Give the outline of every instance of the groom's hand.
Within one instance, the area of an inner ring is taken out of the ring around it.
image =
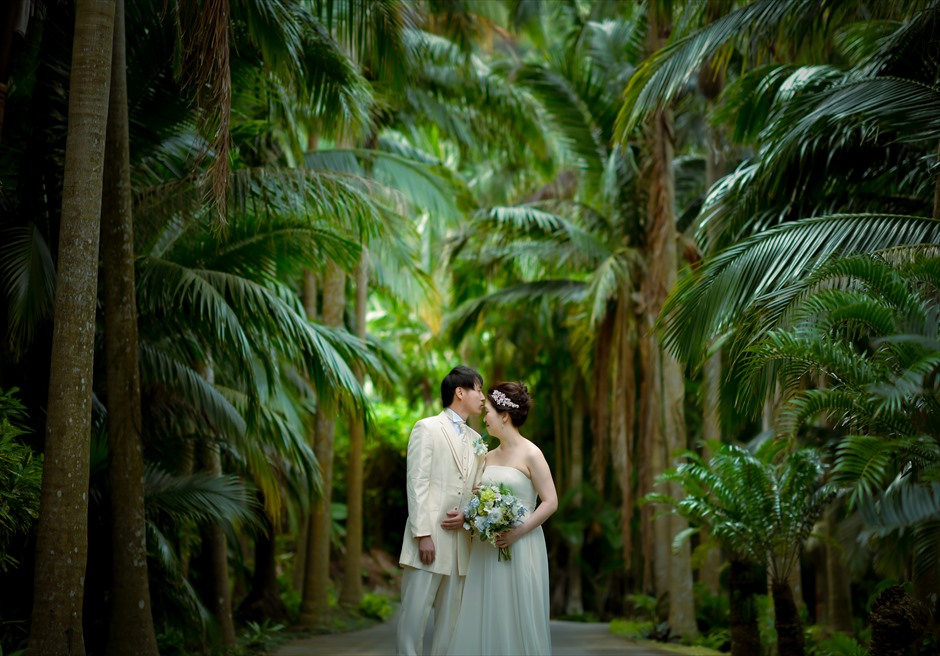
[[[441,521],[441,527],[447,530],[456,530],[461,529],[465,521],[465,516],[463,512],[458,510],[452,510],[447,512],[447,518]]]
[[[422,563],[426,565],[430,565],[434,562],[436,555],[436,549],[433,540],[430,536],[424,536],[419,538],[419,556]]]

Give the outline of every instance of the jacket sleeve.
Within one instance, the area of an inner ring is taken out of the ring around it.
[[[429,494],[433,444],[433,439],[428,425],[424,422],[420,422],[415,425],[409,438],[407,454],[407,489],[409,524],[413,538],[431,535],[432,531],[429,503]]]

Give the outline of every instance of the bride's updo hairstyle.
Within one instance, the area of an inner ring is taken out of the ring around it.
[[[525,424],[532,402],[526,385],[520,382],[501,382],[490,388],[487,393],[487,398],[496,411],[500,413],[504,412],[508,413],[513,425],[518,428]]]

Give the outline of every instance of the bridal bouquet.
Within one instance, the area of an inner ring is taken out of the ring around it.
[[[500,482],[499,484],[481,485],[464,509],[465,518],[464,529],[470,531],[472,538],[475,534],[482,540],[496,546],[496,537],[503,532],[521,525],[528,512],[519,498],[513,495],[511,489]],[[498,560],[511,560],[510,547],[499,548]]]

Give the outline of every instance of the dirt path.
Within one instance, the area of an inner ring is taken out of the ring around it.
[[[646,645],[640,645],[610,633],[607,624],[551,621],[553,656],[610,656],[614,655],[651,656],[661,656],[675,652],[662,651]],[[296,641],[281,648],[275,656],[395,656],[395,619],[388,622],[360,631],[340,634],[322,635]],[[428,635],[425,641],[426,648],[431,643]]]

